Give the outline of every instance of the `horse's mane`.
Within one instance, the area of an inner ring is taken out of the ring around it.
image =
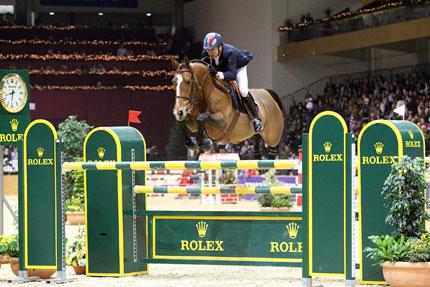
[[[194,59],[189,62],[191,63],[199,63],[205,65],[207,67],[210,65],[206,62],[200,59]]]
[[[211,77],[215,86],[220,90],[226,93],[228,93],[228,89],[227,84],[223,81],[218,79],[212,75],[211,76]],[[191,63],[189,64],[195,63],[204,65],[207,69],[209,65],[207,62],[206,62],[200,59],[195,59],[188,61]]]

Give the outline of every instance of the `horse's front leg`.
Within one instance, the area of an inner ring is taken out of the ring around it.
[[[278,146],[274,146],[276,147],[269,147],[268,159],[271,160],[275,160],[278,152]]]
[[[193,120],[190,120],[186,122],[186,132],[185,141],[184,143],[185,147],[191,150],[199,150],[199,146],[197,143],[196,137],[192,135],[192,133],[197,131],[197,121]]]
[[[213,146],[213,141],[206,137],[205,132],[205,124],[208,118],[209,118],[209,114],[207,113],[200,113],[197,119],[197,143],[204,152],[207,152],[211,150]]]

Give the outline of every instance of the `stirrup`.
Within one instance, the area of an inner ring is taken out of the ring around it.
[[[257,118],[256,118],[252,120],[252,125],[254,129],[255,132],[259,132],[263,130],[263,126],[261,120]]]

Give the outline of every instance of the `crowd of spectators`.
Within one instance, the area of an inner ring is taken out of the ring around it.
[[[428,74],[421,72],[414,72],[407,74],[396,74],[391,82],[381,76],[372,76],[364,78],[350,79],[338,84],[327,84],[322,95],[308,95],[304,103],[297,103],[289,107],[289,113],[286,120],[286,137],[285,144],[297,153],[301,140],[301,133],[307,132],[311,121],[315,115],[322,111],[329,110],[336,111],[344,117],[349,125],[349,130],[353,133],[356,140],[361,130],[366,123],[379,119],[402,119],[399,115],[393,112],[398,106],[406,105],[406,112],[405,119],[414,123],[422,130],[425,137],[427,149],[429,147],[430,131],[430,99],[429,78]]]

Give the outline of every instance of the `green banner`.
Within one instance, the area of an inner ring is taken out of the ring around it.
[[[16,145],[17,142],[23,140],[24,132],[30,121],[29,101],[30,95],[30,89],[28,73],[27,71],[6,70],[0,70],[0,145]]]
[[[301,228],[301,215],[286,212],[284,216],[265,216],[260,213],[245,216],[219,212],[216,216],[207,216],[199,214],[177,212],[176,215],[153,215],[152,220],[152,255],[154,260],[177,260],[200,261],[212,261],[205,264],[220,261],[224,261],[240,263],[245,262],[298,263],[302,263],[302,242],[303,232]]]
[[[359,162],[358,167],[359,187],[360,231],[360,261],[361,283],[374,284],[385,283],[383,276],[381,267],[363,253],[363,250],[367,247],[374,247],[374,244],[367,238],[372,235],[381,235],[390,234],[393,230],[391,226],[385,224],[385,219],[389,210],[384,205],[384,201],[381,194],[384,183],[391,170],[391,165],[398,161],[399,156],[408,155],[412,157],[424,157],[424,143],[422,133],[416,125],[407,121],[392,121],[381,120],[371,122],[364,127],[359,136],[358,143],[358,158]]]
[[[54,127],[48,121],[42,120],[35,120],[27,128],[24,135],[24,145],[23,149],[24,171],[24,224],[25,268],[48,268],[55,269],[57,266],[57,229],[62,227],[57,226],[57,204],[56,167],[57,163],[56,148],[57,133]]]
[[[350,196],[350,190],[347,195],[347,182],[350,178],[350,166],[347,167],[347,161],[350,157],[350,152],[347,153],[346,143],[347,127],[342,117],[336,113],[328,111],[317,115],[311,123],[309,134],[308,161],[308,185],[309,255],[309,276],[339,276],[346,277],[346,255],[347,251],[346,236],[347,221],[346,214],[347,196]]]

